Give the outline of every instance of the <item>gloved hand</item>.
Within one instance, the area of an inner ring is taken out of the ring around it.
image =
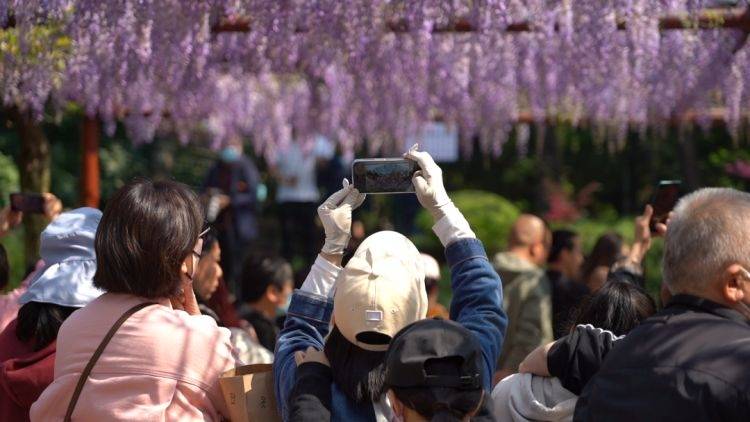
[[[443,186],[442,171],[430,155],[426,152],[417,150],[418,145],[416,143],[403,157],[415,161],[419,164],[420,168],[413,176],[413,182],[418,200],[422,206],[430,212],[436,221],[441,219],[445,215],[444,210],[446,206],[452,204],[452,202]]]
[[[352,211],[361,205],[365,199],[366,195],[361,193],[351,185],[347,179],[343,179],[343,188],[330,196],[318,209],[318,214],[323,225],[326,237],[322,252],[329,254],[342,254],[349,242],[351,235],[351,231]]]

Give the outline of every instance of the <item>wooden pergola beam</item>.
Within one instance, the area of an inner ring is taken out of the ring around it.
[[[723,107],[715,107],[705,110],[690,110],[684,113],[667,118],[662,121],[666,124],[677,125],[683,123],[696,123],[700,121],[708,121],[712,124],[722,124],[726,121],[727,109]],[[538,118],[530,111],[526,110],[520,112],[514,122],[519,123],[531,124],[541,122],[552,124],[559,122],[571,122],[572,118],[564,116],[557,116],[551,115]],[[740,117],[750,120],[750,113],[745,113]],[[631,124],[636,125],[641,123],[632,120]],[[584,123],[592,119],[584,118]]]
[[[726,29],[735,29],[750,32],[750,8],[737,8],[723,9],[707,9],[694,14],[667,15],[659,19],[659,30],[715,29],[719,28]],[[251,23],[248,17],[223,19],[212,27],[212,33],[242,33],[251,31]],[[475,32],[476,29],[469,19],[460,18],[448,24],[437,26],[432,29],[432,33],[466,33]],[[519,22],[509,24],[503,31],[509,33],[534,31],[541,29],[530,22]],[[408,23],[404,20],[395,20],[386,24],[389,31],[396,33],[406,33],[410,31]],[[627,23],[620,20],[617,24],[617,30],[627,30]],[[309,32],[304,28],[297,28],[295,32],[300,33]]]

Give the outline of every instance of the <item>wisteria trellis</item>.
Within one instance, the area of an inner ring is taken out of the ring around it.
[[[19,52],[1,48],[0,87],[3,101],[40,113],[47,103],[79,102],[91,116],[97,114],[111,131],[119,118],[136,142],[149,141],[166,116],[184,141],[199,127],[210,130],[216,146],[235,133],[251,135],[258,151],[270,155],[293,139],[319,133],[338,140],[346,149],[357,145],[367,136],[372,148],[417,132],[422,124],[438,117],[460,126],[463,133],[483,133],[486,147],[498,152],[515,121],[524,112],[541,121],[551,116],[603,126],[622,137],[628,128],[662,124],[685,111],[724,107],[729,127],[736,131],[750,107],[750,56],[746,31],[735,29],[660,31],[658,18],[669,14],[690,13],[716,5],[716,1],[698,0],[123,0],[0,0],[0,24],[18,36]],[[41,25],[69,41],[65,55],[30,43]],[[247,32],[217,31],[218,24],[242,17],[249,22]],[[460,18],[471,25],[472,32],[442,31]],[[508,25],[527,21],[532,31],[508,32]]]

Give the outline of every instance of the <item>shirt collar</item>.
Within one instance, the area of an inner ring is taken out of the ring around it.
[[[694,309],[703,312],[707,312],[719,316],[723,318],[732,320],[747,324],[748,323],[748,319],[738,312],[730,308],[715,302],[708,299],[686,294],[680,294],[672,297],[665,307],[667,308],[678,307],[685,307]]]

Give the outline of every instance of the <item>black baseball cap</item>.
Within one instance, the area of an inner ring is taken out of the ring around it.
[[[388,349],[385,360],[386,367],[385,384],[389,387],[411,388],[418,387],[439,387],[473,390],[482,388],[481,371],[481,350],[478,342],[472,333],[461,325],[453,321],[438,319],[427,319],[416,322],[405,327],[393,338]]]

